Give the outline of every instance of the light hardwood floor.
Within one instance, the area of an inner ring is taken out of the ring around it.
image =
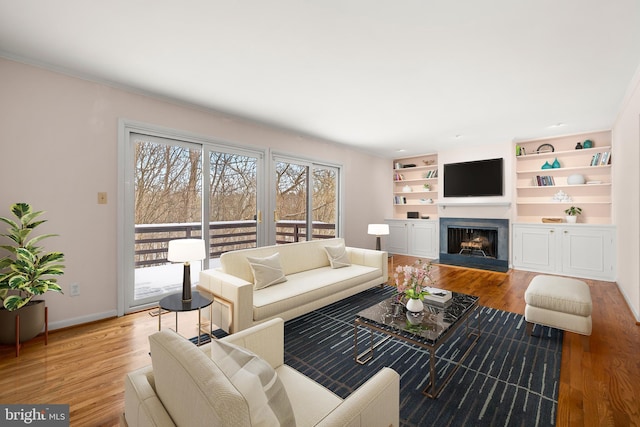
[[[0,403],[44,404],[51,403],[70,404],[71,426],[116,426],[123,409],[123,380],[125,373],[150,363],[147,337],[158,329],[158,320],[146,311],[114,319],[92,323],[50,333],[48,346],[44,346],[43,338],[37,338],[25,344],[18,359],[11,347],[0,347]],[[640,426],[640,329],[614,283],[586,280],[591,289],[594,306],[591,352],[585,353],[579,336],[567,332],[564,337],[557,426]],[[480,296],[481,305],[518,313],[524,313],[524,292],[534,273],[512,270],[507,274],[435,265],[434,272],[439,287]],[[187,328],[197,329],[195,317],[190,323],[181,313],[179,331],[188,334]],[[396,256],[391,259],[395,266],[411,263],[414,258]],[[163,327],[173,327],[175,318],[172,314],[163,317]]]

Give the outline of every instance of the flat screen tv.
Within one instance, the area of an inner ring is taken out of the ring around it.
[[[472,197],[503,196],[503,158],[455,163],[444,164],[444,197]]]

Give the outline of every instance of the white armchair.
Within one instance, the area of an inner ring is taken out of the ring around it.
[[[131,427],[144,426],[197,426],[201,425],[242,426],[251,426],[250,404],[240,390],[218,368],[211,358],[211,343],[199,348],[169,329],[150,336],[153,364],[130,373],[125,377],[125,412],[122,423]],[[327,389],[284,363],[284,320],[277,318],[223,338],[222,340],[253,352],[273,369],[286,391],[295,420],[296,426],[336,426],[387,427],[399,425],[399,375],[391,368],[384,368],[346,398],[342,399]]]

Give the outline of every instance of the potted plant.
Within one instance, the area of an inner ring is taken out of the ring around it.
[[[414,265],[398,266],[394,275],[395,283],[400,298],[407,297],[406,309],[412,312],[420,312],[424,309],[422,303],[425,295],[429,295],[427,288],[435,283],[431,272],[432,264],[417,260]]]
[[[25,203],[16,203],[9,208],[18,220],[14,220],[0,216],[0,221],[9,225],[8,234],[0,235],[10,240],[11,244],[0,246],[9,254],[0,259],[0,300],[2,304],[0,311],[0,343],[15,344],[15,315],[20,314],[20,342],[29,340],[42,331],[45,319],[45,307],[44,300],[32,300],[35,296],[44,294],[49,291],[63,292],[55,277],[63,274],[64,266],[60,263],[65,260],[62,252],[44,252],[41,246],[37,246],[38,242],[56,234],[48,234],[32,237],[31,232],[47,220],[38,220],[44,211],[33,211],[30,205]]]
[[[572,206],[567,209],[563,212],[566,214],[566,219],[567,223],[576,223],[577,221],[577,217],[582,213],[582,209],[579,207]]]

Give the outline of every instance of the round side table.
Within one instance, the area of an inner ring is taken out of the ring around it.
[[[175,312],[176,320],[176,325],[175,329],[178,333],[178,312],[184,312],[198,310],[198,326],[197,345],[200,346],[201,326],[201,309],[212,306],[213,300],[203,296],[197,291],[192,291],[192,299],[189,301],[183,302],[181,293],[169,295],[163,298],[159,302],[159,310],[158,317],[159,321],[158,326],[158,330],[161,330],[161,318],[163,309],[168,311]],[[210,329],[209,336],[212,336]]]

